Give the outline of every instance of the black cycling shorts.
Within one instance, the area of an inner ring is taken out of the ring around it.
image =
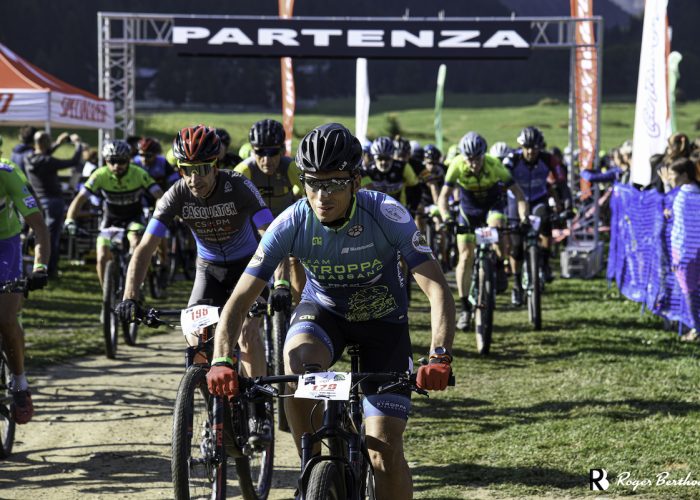
[[[197,258],[195,279],[187,307],[194,305],[201,300],[208,299],[211,306],[223,307],[231,294],[233,289],[242,275],[251,257],[247,257],[227,264],[219,264],[207,262]]]
[[[366,372],[402,372],[413,371],[412,351],[408,323],[395,323],[379,320],[374,320],[359,322],[350,322],[312,302],[301,302],[295,309],[287,336],[287,340],[298,334],[310,334],[320,339],[330,351],[332,359],[331,366],[339,360],[346,346],[352,344],[358,344],[360,349],[360,370]],[[369,396],[364,404],[366,416],[379,415],[391,416],[407,419],[410,408],[410,391],[400,393],[376,395],[379,383],[361,382],[361,388],[365,396]]]

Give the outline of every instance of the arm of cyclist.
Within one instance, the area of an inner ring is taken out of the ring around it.
[[[214,352],[212,366],[207,375],[207,381],[209,390],[213,395],[232,396],[238,392],[238,379],[233,367],[232,359],[234,355],[234,348],[237,342],[248,311],[266,285],[266,281],[244,272],[226,303],[224,307],[219,321],[217,325],[214,340]]]
[[[515,197],[517,205],[518,213],[521,221],[526,221],[528,217],[529,212],[529,208],[528,203],[525,197],[524,193],[518,184],[514,183],[508,187],[508,188]]]
[[[75,219],[77,215],[81,210],[85,203],[89,200],[90,194],[84,187],[73,199],[68,209],[65,220],[64,225],[69,234],[74,234],[76,225]]]
[[[35,213],[25,216],[25,221],[35,233],[34,260],[33,270],[29,276],[28,289],[35,290],[45,287],[48,281],[47,269],[50,253],[50,238],[48,228],[41,213]]]
[[[454,338],[456,313],[454,299],[444,276],[437,261],[433,260],[422,263],[411,270],[416,282],[428,298],[431,306],[431,328],[432,332],[430,361],[428,365],[419,367],[417,375],[417,385],[422,388],[430,390],[444,390],[447,386],[450,373],[452,357],[448,354],[434,354],[437,348],[444,348],[447,352],[451,350]]]
[[[130,260],[126,275],[125,286],[122,303],[118,304],[115,310],[123,321],[134,321],[140,314],[140,307],[138,303],[139,293],[139,289],[145,278],[151,258],[159,246],[163,238],[147,232],[143,235]]]

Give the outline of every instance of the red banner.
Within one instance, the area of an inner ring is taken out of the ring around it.
[[[598,82],[598,56],[595,44],[595,29],[592,21],[581,21],[575,23],[575,41],[577,45],[586,45],[575,49],[575,84],[576,110],[580,169],[593,169],[596,160],[598,140],[598,112],[597,108]],[[591,18],[593,14],[593,0],[571,0],[571,16],[579,18]],[[591,188],[590,183],[581,179],[580,187],[584,198],[591,194]]]
[[[285,143],[287,155],[291,155],[291,150],[295,108],[295,89],[292,62],[292,58],[288,57],[280,58],[281,66],[282,104],[283,123],[286,137]],[[294,0],[279,0],[278,7],[280,18],[287,18],[292,17]]]

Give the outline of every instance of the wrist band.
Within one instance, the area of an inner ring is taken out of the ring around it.
[[[228,357],[217,357],[212,360],[212,365],[218,363],[227,363],[232,366],[233,366],[234,362],[232,358]]]
[[[279,279],[274,282],[273,288],[277,288],[279,286],[285,286],[286,288],[290,288],[290,282],[286,280],[283,279]]]
[[[433,354],[429,356],[429,360],[431,361],[435,360],[441,363],[451,364],[452,360],[452,356],[448,354]]]
[[[42,263],[38,263],[33,265],[33,271],[36,271],[47,270],[47,265],[46,265]]]

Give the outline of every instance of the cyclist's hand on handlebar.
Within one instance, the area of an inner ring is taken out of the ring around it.
[[[445,219],[441,225],[440,230],[445,230],[449,232],[454,232],[456,225],[456,223],[454,219],[448,218],[449,219]]]
[[[416,384],[420,389],[435,390],[444,390],[448,385],[449,378],[451,373],[451,367],[449,359],[445,357],[433,357],[427,365],[420,366],[417,373]]]
[[[118,304],[115,309],[115,311],[120,320],[126,322],[134,322],[138,319],[142,319],[143,315],[143,310],[140,304],[136,300],[130,299],[126,299]]]
[[[64,229],[67,234],[71,236],[75,236],[77,232],[77,225],[74,219],[67,219],[64,223]]]
[[[291,292],[288,286],[281,285],[277,285],[270,293],[270,304],[273,310],[277,311],[281,311],[290,307],[292,302]]]
[[[34,269],[28,276],[27,285],[27,289],[30,291],[38,290],[45,287],[48,282],[48,275],[46,269]]]
[[[207,374],[207,383],[209,391],[212,395],[221,396],[234,396],[238,394],[238,376],[236,372],[230,364],[225,362],[214,363]]]

